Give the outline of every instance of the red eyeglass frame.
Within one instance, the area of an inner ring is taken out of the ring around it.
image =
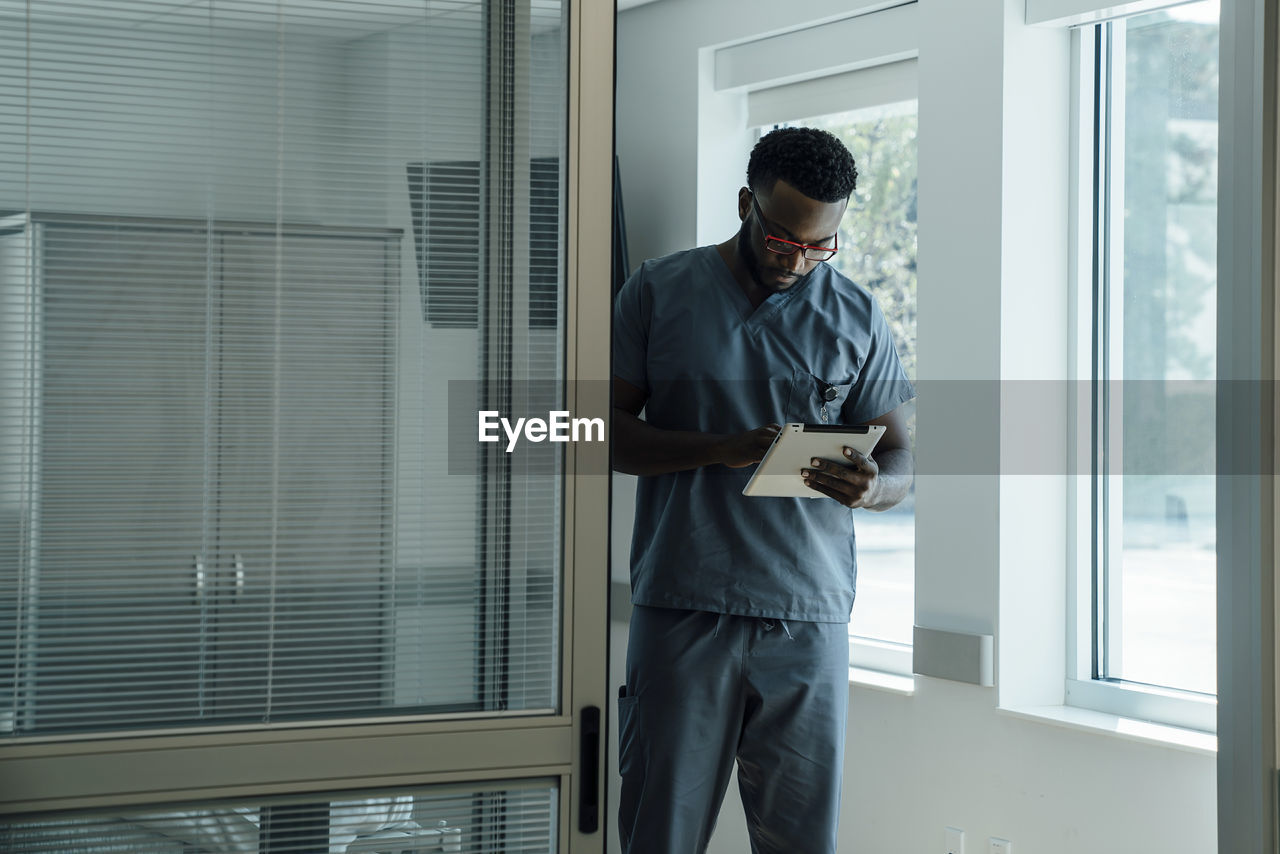
[[[765,229],[766,221],[753,193],[751,201],[765,239],[765,248],[769,251],[787,257],[798,251],[802,252],[810,249],[829,254],[822,258],[818,259],[805,256],[806,260],[813,260],[824,261],[834,256],[838,250],[838,234],[833,235],[833,246],[824,246],[805,244],[772,235]],[[790,252],[781,252],[771,247],[769,242],[777,242],[797,247]]]

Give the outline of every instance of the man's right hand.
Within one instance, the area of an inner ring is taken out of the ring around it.
[[[729,467],[744,467],[759,462],[763,457],[781,429],[780,425],[771,423],[750,431],[725,436],[719,449],[720,462]]]
[[[615,471],[642,476],[654,476],[719,464],[734,467],[744,467],[760,461],[781,428],[779,424],[769,424],[743,433],[723,434],[695,431],[670,430],[654,427],[638,417],[647,400],[647,394],[641,389],[615,376],[613,380],[612,460]]]

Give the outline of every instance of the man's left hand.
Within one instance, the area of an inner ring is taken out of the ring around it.
[[[801,474],[808,486],[850,508],[857,508],[872,505],[879,468],[874,460],[849,447],[844,447],[847,464],[841,464],[818,458],[811,459],[811,468],[802,469]]]

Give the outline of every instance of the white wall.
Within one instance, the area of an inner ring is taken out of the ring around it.
[[[1216,850],[1215,761],[1211,755],[1011,714],[999,707],[1061,704],[1065,660],[1066,478],[929,476],[954,452],[998,458],[1000,434],[1015,435],[1021,414],[1015,406],[999,411],[996,380],[1066,377],[1067,173],[1069,38],[1065,30],[1022,26],[1023,0],[919,0],[919,372],[924,388],[917,415],[921,475],[917,484],[917,622],[935,628],[997,634],[997,690],[919,677],[911,696],[858,686],[852,688],[841,833],[841,851],[941,853],[944,825],[963,827],[969,852],[984,851],[988,835],[1009,838],[1020,853],[1079,854],[1086,851],[1203,854]],[[699,134],[716,134],[725,153],[750,146],[744,135],[723,130],[737,115],[724,99],[713,97],[707,48],[761,35],[779,8],[766,0],[664,0],[619,14],[617,137],[632,261],[730,236],[735,192],[744,179],[745,163],[699,163]],[[893,4],[812,0],[787,7],[787,20],[798,26]],[[748,850],[733,785],[711,849],[718,854]],[[624,577],[629,546],[627,519],[614,519],[614,578]],[[1064,441],[1065,401],[1061,412],[1041,413],[1047,444]],[[991,405],[954,416],[968,389],[985,386]],[[616,477],[614,514],[629,513],[633,480]],[[626,627],[614,625],[613,684],[620,682]]]

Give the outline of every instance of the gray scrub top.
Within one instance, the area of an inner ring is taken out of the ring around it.
[[[785,292],[772,294],[755,310],[714,246],[705,246],[645,262],[620,291],[613,311],[613,374],[647,393],[645,420],[660,428],[718,433],[742,432],[770,423],[864,423],[889,412],[914,396],[875,298],[825,263]],[[761,617],[847,623],[854,599],[856,571],[853,512],[829,498],[749,498],[741,494],[755,467],[732,468],[720,465],[639,478],[631,560],[632,599],[635,604]],[[837,397],[824,402],[822,393],[833,385]]]

